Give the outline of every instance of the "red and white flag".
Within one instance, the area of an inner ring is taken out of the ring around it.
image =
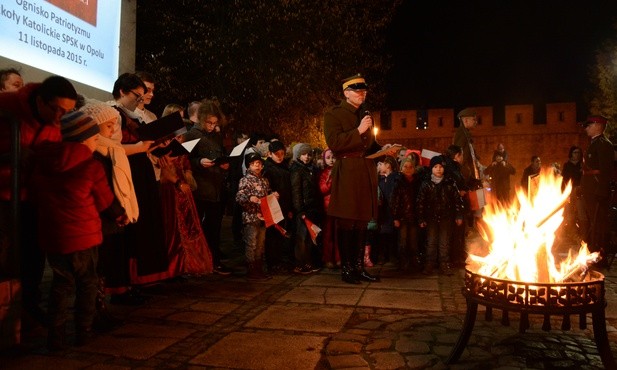
[[[277,223],[284,219],[280,206],[276,197],[273,193],[267,196],[260,199],[260,205],[262,214],[264,218],[265,226],[267,227],[274,226],[282,235],[287,236],[287,231]]]
[[[433,151],[426,149],[422,149],[421,154],[421,165],[427,167],[430,165],[430,161],[434,156],[438,156],[442,154],[441,153]]]
[[[317,238],[319,234],[322,230],[319,226],[315,225],[312,221],[305,216],[302,216],[303,219],[307,228],[312,241],[316,246],[317,244]]]

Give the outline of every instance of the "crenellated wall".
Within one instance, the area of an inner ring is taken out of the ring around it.
[[[500,114],[491,106],[473,107],[478,113],[478,124],[472,131],[474,146],[482,164],[489,165],[494,151],[498,143],[503,143],[509,156],[509,161],[518,172],[512,179],[513,184],[519,182],[523,169],[529,164],[531,155],[539,155],[544,166],[557,161],[561,166],[567,159],[568,152],[571,145],[577,145],[586,150],[589,140],[576,120],[576,104],[571,102],[546,104],[546,115],[544,123],[534,123],[534,105],[507,105]],[[397,143],[413,149],[427,149],[442,152],[451,144],[456,129],[455,125],[456,117],[454,109],[443,109],[392,111],[388,122],[383,126],[378,118],[376,124],[383,128],[379,131],[377,139],[380,144]],[[417,128],[419,121],[421,126],[427,121],[426,129]],[[407,127],[402,127],[403,118]]]

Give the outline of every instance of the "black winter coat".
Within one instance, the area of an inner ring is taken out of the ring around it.
[[[459,219],[463,220],[463,202],[455,183],[450,177],[444,177],[442,181],[438,184],[434,183],[428,176],[420,186],[417,199],[418,213],[418,223],[423,223],[438,222]]]
[[[405,176],[401,176],[401,178],[398,182],[393,192],[391,201],[392,203],[392,212],[394,220],[417,223],[417,206],[416,201],[421,180],[418,176],[413,175],[410,182]]]
[[[287,217],[288,212],[293,211],[292,197],[291,174],[289,169],[285,161],[280,164],[275,163],[270,157],[265,161],[263,177],[269,181],[271,191],[278,192],[279,196],[278,202],[285,217]]]
[[[321,200],[317,182],[314,176],[311,165],[306,165],[294,159],[290,167],[292,192],[293,213],[298,216],[305,215],[313,222],[319,222],[320,209],[321,205]]]

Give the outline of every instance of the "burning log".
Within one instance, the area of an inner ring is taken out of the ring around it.
[[[589,269],[589,264],[596,263],[601,259],[600,254],[596,252],[589,255],[584,256],[576,259],[574,264],[565,273],[559,282],[580,282],[584,281],[587,276]]]

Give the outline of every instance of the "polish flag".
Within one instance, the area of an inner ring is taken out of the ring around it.
[[[302,216],[303,219],[308,230],[310,236],[314,244],[317,245],[317,237],[322,230],[321,228],[320,228],[307,218],[305,217],[307,216]]]

